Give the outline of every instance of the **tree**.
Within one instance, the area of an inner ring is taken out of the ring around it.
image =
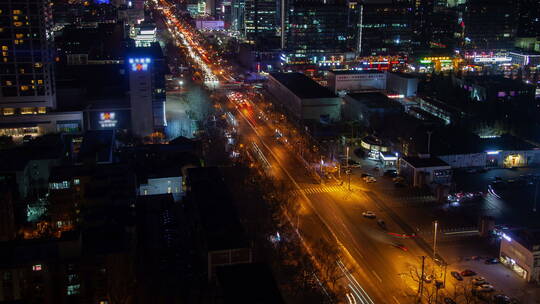
[[[323,239],[319,239],[319,240],[313,247],[313,252],[316,259],[321,276],[318,278],[333,290],[337,287],[338,280],[345,276],[346,272],[353,273],[352,269],[342,269],[338,263],[338,262],[342,260],[342,254],[337,245]]]
[[[106,269],[107,275],[107,294],[111,304],[127,304],[134,303],[134,299],[136,295],[136,282],[133,257],[128,254],[114,254],[107,257],[107,265]]]

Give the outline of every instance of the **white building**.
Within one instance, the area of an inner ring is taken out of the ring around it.
[[[328,86],[334,93],[343,92],[354,92],[370,90],[382,90],[386,89],[387,75],[385,71],[371,70],[332,70],[328,72]]]
[[[266,85],[267,89],[292,114],[298,119],[305,120],[313,120],[323,122],[323,123],[337,121],[341,119],[341,111],[342,99],[326,88],[320,85],[305,75],[300,73],[270,73],[268,77],[269,79]]]
[[[141,196],[161,194],[166,194],[171,193],[173,197],[175,202],[179,202],[183,194],[182,185],[182,176],[173,176],[171,177],[160,177],[148,178],[147,183],[139,185],[139,195]]]
[[[451,166],[442,160],[436,157],[432,157],[427,155],[416,157],[401,157],[399,163],[399,173],[414,187],[431,186],[435,184],[440,185],[449,185],[451,181],[452,171]]]
[[[534,282],[538,283],[540,280],[540,230],[532,230],[520,229],[522,230],[505,231],[502,234],[500,249],[500,259],[501,263],[513,270],[522,278],[528,282]]]
[[[397,95],[400,97],[412,97],[416,96],[417,92],[418,84],[418,78],[410,74],[393,72],[388,72],[386,79],[387,79],[386,86],[387,91],[391,94]]]

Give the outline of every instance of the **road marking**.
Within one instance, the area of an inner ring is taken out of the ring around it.
[[[380,276],[373,270],[371,270],[371,271],[380,282],[382,283],[382,280]]]
[[[400,304],[399,300],[394,296],[391,297],[394,299],[396,303]]]

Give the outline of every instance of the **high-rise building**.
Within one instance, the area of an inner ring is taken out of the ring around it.
[[[278,8],[279,2],[275,0],[245,0],[245,33],[247,40],[254,41],[260,38],[266,38],[277,34],[276,30],[279,23]]]
[[[343,56],[344,52],[355,52],[356,43],[352,40],[348,39],[350,31],[349,24],[349,8],[348,3],[339,0],[333,1],[313,1],[301,0],[290,3],[285,11],[285,23],[284,49],[289,55],[289,61],[316,63],[318,61],[326,61],[324,58],[328,59],[333,56]]]
[[[398,54],[410,52],[414,40],[413,29],[414,13],[411,1],[387,0],[373,1],[367,2],[363,5],[362,28],[362,55]]]
[[[0,100],[1,116],[21,115],[44,113],[56,107],[53,71],[53,41],[51,4],[49,0],[2,0],[0,4],[0,46],[2,54],[0,61]]]
[[[518,22],[517,37],[540,37],[540,2],[537,0],[519,0]]]
[[[511,48],[517,31],[518,0],[468,0],[466,6],[464,17],[465,42],[470,48],[484,49],[506,49]]]
[[[132,131],[134,135],[142,137],[147,136],[156,131],[163,131],[166,125],[165,106],[165,66],[161,49],[156,42],[150,47],[141,47],[132,49],[128,54],[127,62],[129,70],[130,104],[131,108],[131,117]]]

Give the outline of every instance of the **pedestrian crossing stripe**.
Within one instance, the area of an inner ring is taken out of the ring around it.
[[[335,185],[337,186],[324,186],[318,187],[306,188],[301,190],[295,190],[292,192],[296,195],[300,194],[300,191],[304,192],[306,194],[328,193],[331,192],[337,192],[346,190],[347,189],[343,186],[339,186]]]

